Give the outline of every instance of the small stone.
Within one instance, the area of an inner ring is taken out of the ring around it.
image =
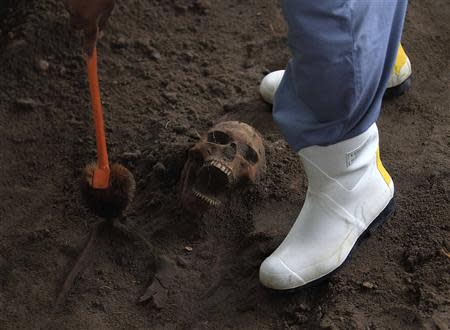
[[[194,249],[190,246],[186,246],[185,245],[184,250],[188,252],[192,252],[193,250]]]
[[[167,170],[167,169],[163,163],[159,162],[157,162],[153,167],[153,171],[158,174],[164,174]]]
[[[142,154],[143,153],[139,150],[137,150],[133,152],[125,152],[121,155],[121,159],[127,161],[134,161],[138,159]]]
[[[44,72],[48,71],[50,65],[49,62],[43,59],[41,59],[37,61],[37,69],[41,70],[40,71]]]
[[[163,95],[162,96],[167,99],[170,103],[176,103],[177,101],[177,93],[173,92],[165,92],[161,94]]]
[[[369,289],[373,289],[377,286],[376,285],[368,281],[364,281],[362,284],[363,287]]]
[[[19,110],[26,111],[30,111],[34,109],[38,106],[38,103],[32,99],[30,98],[17,98],[15,102],[15,108]]]
[[[307,307],[307,305],[303,303],[299,305],[299,309],[303,311],[309,311],[310,309],[308,305]]]
[[[156,60],[156,61],[161,59],[161,55],[157,50],[153,49],[151,51],[150,49],[150,54],[149,54],[151,59]]]

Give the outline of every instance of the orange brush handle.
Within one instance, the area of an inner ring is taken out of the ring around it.
[[[88,78],[91,97],[93,115],[95,126],[97,150],[97,168],[94,174],[92,186],[95,188],[100,189],[106,189],[109,185],[109,176],[110,172],[104,125],[103,112],[101,102],[97,68],[97,49],[94,48],[92,55],[87,57],[87,64]]]

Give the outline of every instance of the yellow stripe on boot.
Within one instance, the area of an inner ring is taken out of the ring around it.
[[[382,176],[387,185],[389,186],[389,185],[392,180],[392,179],[387,171],[381,161],[379,148],[378,147],[376,154],[376,162],[378,170]]]
[[[410,83],[408,80],[412,73],[410,60],[409,59],[401,44],[400,45],[397,54],[396,61],[389,80],[387,86],[388,90],[400,86],[405,83],[409,85],[404,87],[399,93],[393,93],[396,95],[400,95],[404,93],[409,87]]]

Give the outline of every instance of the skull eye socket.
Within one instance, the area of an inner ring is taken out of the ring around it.
[[[231,137],[227,134],[223,132],[219,131],[213,131],[208,133],[207,140],[208,142],[222,145],[226,145],[230,143],[231,141]]]
[[[257,152],[250,146],[244,144],[240,144],[242,145],[239,145],[239,148],[244,157],[249,163],[253,165],[257,163],[259,158]]]

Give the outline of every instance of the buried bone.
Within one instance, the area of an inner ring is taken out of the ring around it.
[[[181,197],[183,206],[188,210],[195,212],[205,210],[209,207],[216,207],[224,203],[226,193],[238,185],[253,183],[257,183],[264,173],[266,166],[265,151],[261,135],[252,127],[244,123],[236,121],[225,121],[217,124],[201,137],[199,142],[189,150],[188,159],[184,167],[181,179]]]

